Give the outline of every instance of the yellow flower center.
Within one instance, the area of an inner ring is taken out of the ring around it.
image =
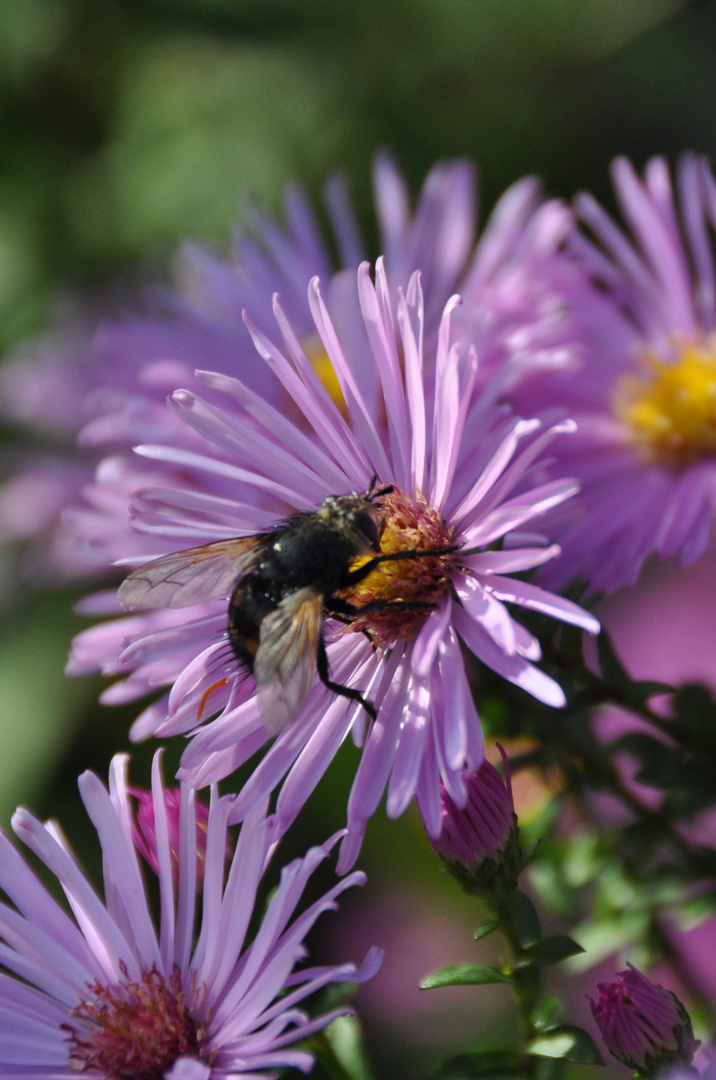
[[[318,378],[334,403],[345,416],[346,410],[346,405],[339,381],[332,363],[320,338],[314,337],[303,343],[303,348],[307,358]]]
[[[613,400],[614,413],[631,431],[635,442],[651,460],[657,460],[683,465],[704,456],[716,454],[716,334],[698,344],[687,341],[681,343],[676,361],[664,361],[650,353],[646,354],[643,373],[626,376],[619,381]]]
[[[375,646],[388,647],[399,639],[410,641],[450,586],[458,555],[453,553],[380,563],[363,581],[340,595],[359,609],[369,605],[376,605],[351,619],[349,629],[366,633]],[[380,542],[380,554],[392,554],[405,551],[441,551],[455,543],[454,531],[428,503],[420,493],[414,498],[397,488],[380,499],[382,526]],[[353,562],[351,569],[356,569],[370,560],[370,556],[361,556]]]

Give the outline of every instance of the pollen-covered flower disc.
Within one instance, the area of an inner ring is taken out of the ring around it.
[[[145,819],[150,801],[152,826],[138,846],[125,757],[119,754],[111,765],[108,791],[94,774],[86,773],[79,780],[80,792],[103,849],[104,900],[93,890],[56,823],[43,823],[21,808],[12,819],[15,833],[56,879],[68,899],[71,913],[51,896],[6,836],[0,834],[0,886],[9,901],[0,903],[0,1073],[7,1080],[56,1080],[82,1074],[104,1080],[253,1080],[289,1065],[309,1072],[314,1056],[299,1043],[351,1009],[340,1008],[313,1018],[298,1005],[331,982],[356,982],[371,977],[380,965],[381,951],[371,949],[361,969],[354,965],[306,966],[304,938],[322,912],[335,909],[337,896],[351,885],[364,883],[364,875],[356,871],[295,916],[309,877],[335,844],[336,837],[285,866],[262,920],[251,930],[256,893],[276,842],[275,822],[260,807],[243,823],[235,849],[227,846],[228,803],[213,790],[202,842],[197,847],[197,806],[193,789],[183,786],[178,800],[164,788],[156,755],[151,792],[143,802]],[[160,916],[154,923],[138,856],[140,850],[158,877]]]
[[[571,442],[557,440],[554,445],[556,475],[565,469],[580,480],[580,513],[563,522],[554,533],[564,552],[561,560],[541,572],[543,582],[557,587],[577,577],[589,583],[591,591],[609,591],[636,581],[646,558],[652,555],[664,559],[676,556],[683,566],[695,561],[711,543],[716,502],[716,263],[713,252],[716,223],[716,182],[706,160],[689,154],[680,161],[675,192],[665,160],[656,157],[648,163],[642,181],[626,159],[613,163],[614,190],[632,235],[624,234],[590,195],[582,195],[577,206],[593,238],[573,237],[573,253],[586,274],[583,288],[572,295],[571,304],[586,330],[581,364],[571,374],[553,373],[534,380],[515,395],[516,407],[536,410],[563,408],[577,421],[579,432]]]
[[[441,783],[457,802],[466,802],[465,768],[476,769],[483,757],[481,728],[464,669],[460,641],[486,665],[553,707],[565,702],[561,688],[533,663],[541,657],[538,642],[508,611],[507,603],[538,610],[596,632],[596,619],[573,604],[510,576],[552,559],[559,549],[520,542],[519,531],[576,491],[570,478],[530,488],[524,474],[557,432],[571,430],[569,421],[544,431],[538,421],[515,418],[474,395],[475,352],[451,341],[451,317],[459,299],[450,300],[442,317],[435,355],[426,360],[423,347],[423,303],[418,274],[393,306],[387,277],[379,261],[374,285],[366,263],[357,274],[365,340],[365,381],[380,388],[377,407],[367,405],[314,279],[308,295],[316,328],[342,393],[338,404],[318,378],[276,300],[283,348],[252,327],[259,355],[289,393],[311,436],[238,380],[206,371],[198,377],[225,399],[221,409],[184,389],[173,394],[173,409],[207,441],[202,454],[167,445],[140,446],[139,453],[182,470],[196,484],[206,475],[206,493],[167,489],[139,492],[134,503],[139,525],[175,537],[176,550],[258,533],[331,505],[333,497],[376,493],[368,507],[376,515],[375,534],[353,566],[354,572],[379,550],[380,564],[328,599],[323,629],[330,681],[361,695],[351,702],[316,678],[316,659],[309,659],[309,682],[297,714],[289,719],[236,799],[233,814],[238,821],[283,780],[276,811],[283,825],[291,823],[348,733],[364,749],[347,808],[349,831],[339,862],[343,870],[354,861],[366,824],[386,791],[388,814],[398,816],[416,794],[431,836],[441,830]],[[237,587],[212,557],[206,579],[214,599],[183,612],[155,610],[85,632],[75,646],[75,664],[84,666],[93,655],[105,669],[132,672],[109,696],[125,700],[158,685],[173,684],[168,698],[154,705],[138,721],[133,735],[194,733],[182,761],[181,776],[200,786],[230,774],[268,741],[273,717],[263,715],[255,680],[237,662],[227,638],[227,600]],[[201,598],[202,555],[187,596]],[[166,575],[170,601],[184,570]],[[290,625],[285,632],[305,661],[306,654]],[[394,559],[395,554],[417,551],[421,557]]]

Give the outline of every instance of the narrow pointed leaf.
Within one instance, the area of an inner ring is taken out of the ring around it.
[[[527,1048],[530,1054],[550,1058],[557,1058],[579,1064],[604,1065],[603,1059],[592,1037],[584,1030],[574,1025],[565,1024],[552,1029],[548,1032],[539,1036],[530,1043]]]
[[[504,922],[500,919],[488,919],[481,923],[474,932],[474,936],[476,940],[480,940],[488,936],[494,932],[505,926]]]
[[[519,967],[549,965],[558,963],[570,957],[584,952],[583,947],[566,935],[556,935],[537,942],[530,946],[527,951],[527,956],[519,961]]]
[[[493,983],[511,983],[511,976],[502,972],[499,968],[482,965],[451,965],[426,977],[420,984],[421,989],[427,989],[457,985],[481,985]]]
[[[534,905],[527,895],[518,890],[515,895],[514,904],[514,916],[520,942],[523,947],[528,947],[541,939],[541,927],[538,914]]]

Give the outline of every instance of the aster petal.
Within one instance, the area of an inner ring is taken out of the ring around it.
[[[436,743],[440,749],[440,756],[448,770],[461,770],[466,761],[475,766],[480,762],[483,751],[482,733],[463,663],[457,635],[452,626],[441,642],[439,654],[439,665],[440,687],[445,715],[450,718],[448,723],[436,730]]]
[[[475,515],[476,509],[503,473],[507,465],[514,455],[519,440],[538,429],[541,422],[535,420],[515,420],[511,431],[499,442],[491,459],[468,493],[455,509],[451,510],[451,516],[459,529],[464,529]]]
[[[465,420],[472,397],[477,371],[477,359],[474,349],[468,352],[467,370],[460,387],[459,367],[460,345],[450,346],[450,315],[459,302],[459,297],[453,297],[446,306],[440,326],[435,371],[435,400],[433,418],[432,458],[428,500],[437,508],[443,510],[446,497],[453,479],[463,434]]]
[[[431,716],[431,698],[428,680],[419,678],[412,672],[407,689],[407,701],[405,706],[404,721],[393,762],[387,792],[386,808],[389,818],[399,817],[411,802],[416,789],[423,755],[429,731],[429,723]]]
[[[515,573],[533,569],[559,555],[561,551],[558,545],[551,545],[540,548],[514,548],[507,550],[481,552],[473,555],[461,556],[461,563],[470,569],[474,574],[481,575]]]
[[[484,516],[478,524],[465,531],[466,542],[470,545],[483,546],[491,543],[536,517],[542,515],[573,496],[579,489],[578,483],[570,478],[550,482],[504,502],[497,508]]]
[[[441,827],[440,780],[440,771],[434,744],[429,742],[426,747],[421,766],[421,772],[416,789],[416,800],[428,834],[431,837],[439,835]]]
[[[356,268],[365,257],[363,250],[363,241],[353,212],[348,190],[348,181],[342,173],[336,172],[328,179],[323,190],[325,203],[336,238],[342,265]]]
[[[525,690],[539,700],[554,707],[563,707],[566,701],[563,691],[555,681],[517,655],[509,656],[502,651],[479,624],[469,619],[467,615],[456,609],[454,621],[458,632],[468,646],[486,665],[511,682]]]
[[[325,347],[351,416],[352,421],[360,434],[373,468],[379,475],[387,472],[389,467],[382,441],[362,394],[357,381],[346,358],[320,292],[320,281],[313,277],[308,290],[309,303],[317,328]]]
[[[434,663],[443,639],[448,629],[452,612],[452,604],[448,596],[441,603],[428,617],[420,631],[410,653],[410,665],[415,678],[422,679],[427,677]]]
[[[403,350],[405,389],[411,428],[411,464],[410,489],[423,490],[425,486],[426,430],[426,410],[423,375],[423,298],[420,283],[420,275],[417,270],[410,279],[406,296],[399,292],[397,311],[397,319]]]
[[[600,624],[598,619],[575,603],[525,582],[493,574],[485,584],[485,588],[500,600],[556,617],[564,622],[581,627],[594,635],[600,632]]]
[[[12,820],[15,833],[61,881],[79,923],[80,928],[94,955],[94,963],[101,965],[101,973],[105,978],[116,979],[118,972],[114,964],[114,958],[119,954],[127,953],[129,960],[131,955],[126,940],[114,920],[108,914],[96,894],[83,877],[80,870],[68,854],[36,819],[26,811],[17,810]]]
[[[276,814],[285,830],[294,821],[308,797],[313,791],[348,734],[355,722],[355,711],[363,707],[359,705],[346,707],[344,702],[336,701],[326,709],[322,721],[298,754],[281,787],[276,806]],[[373,686],[382,675],[382,668],[371,656],[363,665],[355,668],[359,685],[364,685],[369,669],[373,669],[365,691],[369,701]]]
[[[159,945],[154,927],[147,908],[146,896],[135,847],[129,844],[118,820],[108,793],[94,773],[86,772],[79,777],[78,784],[85,808],[98,834],[103,850],[113,852],[112,863],[106,861],[104,869],[106,898],[108,909],[118,929],[122,930],[125,940],[133,940],[133,958],[140,965],[149,967],[160,962]],[[78,920],[85,918],[84,888],[78,895],[76,902],[65,888]]]
[[[328,455],[321,453],[303,430],[261,396],[239,380],[210,371],[196,371],[197,378],[212,389],[228,395],[238,402],[255,421],[268,431],[280,432],[284,442],[316,475],[321,476],[325,486],[333,490],[340,490],[345,481],[345,474]],[[269,523],[259,520],[255,526],[257,530],[265,528]]]
[[[169,401],[182,419],[214,444],[230,454],[239,456],[248,468],[278,478],[289,485],[294,485],[307,494],[311,501],[319,501],[324,488],[322,478],[299,459],[293,449],[279,443],[275,432],[272,438],[265,435],[253,425],[249,426],[187,390],[176,390]]]
[[[188,469],[195,469],[229,479],[252,485],[262,491],[268,492],[288,506],[301,509],[308,509],[311,504],[310,499],[301,497],[284,485],[253,471],[229,465],[219,459],[185,450],[158,445],[139,445],[134,447],[135,453],[149,459],[167,462]]]
[[[358,275],[358,288],[361,311],[371,349],[376,359],[376,368],[380,379],[385,406],[390,446],[392,453],[391,470],[401,488],[409,487],[409,472],[411,456],[409,440],[410,430],[407,406],[402,380],[399,360],[394,339],[389,336],[376,287],[381,286],[385,293],[385,282],[380,259],[376,268],[376,286],[370,280],[370,268],[368,263],[361,264]]]
[[[0,886],[28,923],[40,928],[42,935],[48,935],[48,945],[44,949],[40,941],[36,941],[36,946],[46,958],[58,954],[57,975],[62,982],[68,979],[80,985],[98,971],[92,951],[71,920],[31,872],[4,833],[0,833]],[[3,904],[1,909],[3,925],[9,911]],[[9,912],[9,918],[18,918],[15,912]],[[50,949],[49,938],[54,945]]]
[[[488,591],[484,584],[472,577],[461,575],[455,578],[456,591],[464,609],[471,619],[479,623],[506,655],[511,656],[516,653],[516,645],[512,619],[503,604],[492,595],[493,590]],[[519,583],[515,583],[515,588],[519,588]]]
[[[617,158],[612,168],[615,187],[623,211],[645,251],[652,267],[670,301],[669,317],[673,328],[693,333],[695,321],[688,266],[678,237],[674,218],[665,220],[663,207],[671,202],[671,186],[664,159],[652,159],[647,169],[647,178],[652,191],[665,185],[669,199],[659,199],[662,205],[661,212],[642,186],[631,164],[625,158]],[[664,259],[664,251],[669,251],[670,258]]]
[[[404,708],[404,695],[409,682],[409,669],[403,658],[403,650],[396,646],[384,667],[383,684],[386,688],[381,699],[381,706],[378,717],[369,733],[348,801],[348,832],[359,831],[373,814],[381,798],[391,771],[399,740]],[[340,873],[347,869],[342,850],[339,861]]]
[[[714,184],[704,160],[693,154],[684,154],[679,164],[679,187],[682,193],[681,210],[690,250],[694,260],[696,272],[696,285],[694,296],[700,323],[709,331],[713,331],[715,325],[714,318],[716,307],[716,282],[714,278],[714,265],[704,213],[706,190]]]
[[[197,881],[196,837],[197,833],[196,804],[195,791],[187,785],[181,785],[180,823],[179,882],[176,910],[175,947],[175,960],[182,972],[188,970],[190,961],[196,913]],[[212,873],[211,865],[208,872]]]

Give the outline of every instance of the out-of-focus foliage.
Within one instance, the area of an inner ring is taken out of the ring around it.
[[[354,179],[367,210],[369,159],[377,146],[391,146],[415,183],[441,154],[471,154],[481,163],[488,202],[515,177],[527,171],[541,172],[550,186],[566,195],[580,185],[605,190],[605,166],[612,155],[623,150],[640,158],[656,151],[677,152],[687,144],[708,152],[716,127],[713,92],[713,13],[707,3],[682,5],[674,0],[383,0],[250,2],[203,0],[20,0],[0,9],[0,343],[9,343],[41,324],[56,288],[73,283],[94,287],[132,261],[169,254],[178,238],[189,233],[223,242],[238,212],[240,191],[250,189],[275,207],[285,181],[296,175],[316,189],[331,168],[343,166]]]

